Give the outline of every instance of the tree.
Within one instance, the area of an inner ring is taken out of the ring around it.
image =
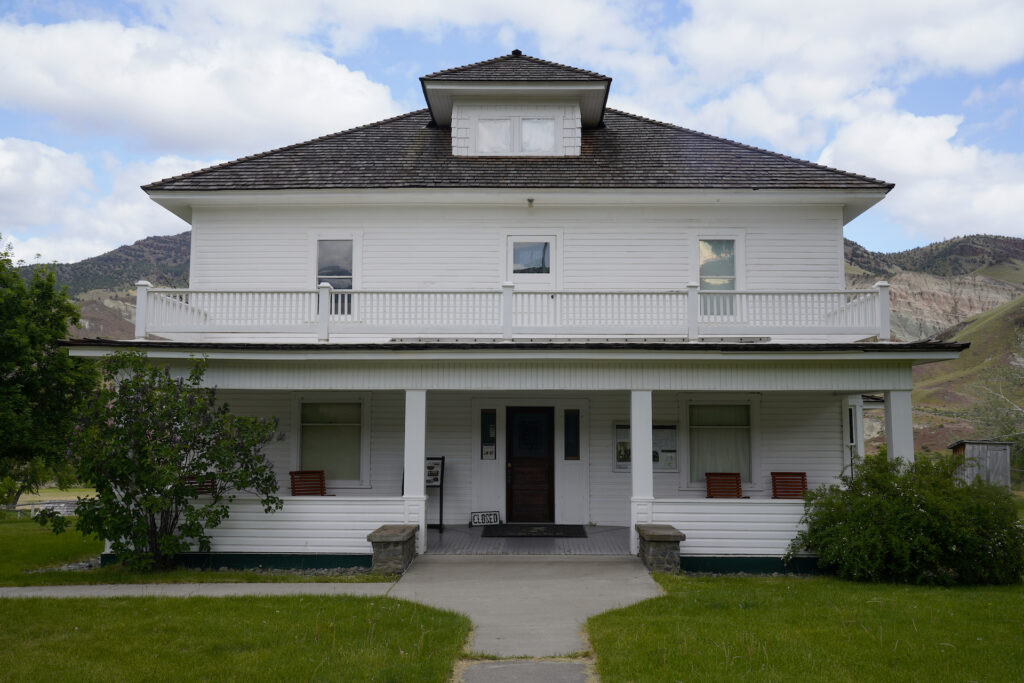
[[[140,352],[120,352],[105,357],[100,363],[103,382],[75,430],[68,450],[81,477],[98,491],[94,498],[78,500],[76,528],[85,533],[95,533],[110,541],[114,553],[132,569],[167,568],[173,564],[175,554],[196,549],[207,553],[211,546],[207,532],[229,516],[229,504],[240,491],[258,495],[267,513],[281,508],[275,475],[262,450],[275,434],[276,424],[273,420],[232,415],[226,404],[217,402],[215,389],[201,386],[207,362],[195,358],[186,377],[173,378],[168,368],[152,365]],[[40,523],[51,524],[58,533],[66,527],[65,519],[51,513],[41,516]]]
[[[71,358],[59,342],[67,337],[68,327],[79,322],[79,312],[68,296],[66,288],[58,287],[55,274],[49,266],[36,267],[27,281],[19,274],[9,245],[0,249],[0,432],[0,502],[13,507],[23,493],[36,491],[49,480],[65,486],[73,482],[74,474],[64,458],[66,440],[75,422],[78,409],[96,384],[96,372],[91,360]]]
[[[1024,468],[1024,401],[1019,397],[1024,396],[1024,368],[1014,363],[986,373],[983,384],[974,388],[977,399],[972,405],[968,414],[978,437],[1011,442],[1011,465],[1018,480]]]

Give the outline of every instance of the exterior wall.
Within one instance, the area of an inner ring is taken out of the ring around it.
[[[653,507],[653,523],[668,524],[684,532],[687,540],[680,544],[680,555],[707,556],[739,555],[781,557],[800,528],[799,522],[804,510],[803,501],[760,499],[744,500],[656,500]]]
[[[556,494],[568,492],[567,498],[556,504],[557,522],[628,526],[630,516],[631,472],[615,469],[615,425],[629,423],[629,396],[628,392],[595,392],[502,393],[490,392],[427,392],[427,457],[446,456],[444,523],[466,524],[472,510],[504,509],[504,407],[508,405],[549,405],[581,408],[584,430],[580,467],[561,461],[560,434],[556,439]],[[807,471],[809,487],[833,481],[842,469],[842,397],[828,393],[778,392],[760,396],[760,419],[753,424],[752,440],[755,487],[744,489],[753,499],[770,497],[770,471]],[[403,469],[404,404],[402,392],[366,392],[370,403],[370,488],[330,489],[340,500],[363,499],[372,507],[378,499],[395,497],[401,504]],[[283,494],[288,492],[288,471],[298,466],[298,436],[294,410],[302,392],[262,392],[230,390],[217,394],[238,414],[278,418],[282,439],[272,442],[266,451],[277,473]],[[683,426],[687,398],[696,395],[673,392],[654,392],[654,424],[676,424],[680,453],[679,472],[655,472],[655,498],[706,503],[703,486],[689,487],[685,454],[687,434]],[[498,407],[498,454],[494,461],[479,461],[478,416],[481,407]],[[438,522],[438,489],[427,489],[427,522]],[[352,395],[342,393],[310,395],[315,400]],[[261,517],[245,518],[248,529],[263,522]],[[587,504],[563,510],[570,502],[577,503],[582,496]]]
[[[840,206],[765,207],[545,207],[542,195],[528,209],[525,190],[521,199],[510,197],[506,206],[429,206],[198,208],[194,209],[190,287],[197,289],[234,290],[311,289],[315,284],[315,251],[317,238],[355,239],[355,287],[364,289],[495,290],[507,279],[506,254],[508,234],[552,235],[557,239],[554,267],[559,287],[569,290],[679,290],[697,279],[697,241],[703,237],[737,239],[739,288],[765,290],[831,290],[844,288],[842,265],[842,216]]]

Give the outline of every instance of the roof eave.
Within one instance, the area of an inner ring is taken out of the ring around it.
[[[453,103],[456,98],[487,99],[506,101],[570,100],[579,102],[583,127],[594,127],[602,122],[612,79],[578,81],[480,81],[429,79],[421,76],[421,85],[428,109],[435,124],[444,127],[451,125]]]

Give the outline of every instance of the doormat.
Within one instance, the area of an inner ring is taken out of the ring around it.
[[[501,524],[483,527],[482,537],[521,537],[544,538],[586,538],[587,534],[584,525],[529,524]]]

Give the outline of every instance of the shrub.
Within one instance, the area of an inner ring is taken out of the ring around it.
[[[268,513],[281,508],[275,475],[262,450],[275,434],[275,421],[230,414],[227,404],[217,402],[215,390],[201,385],[207,363],[194,359],[188,377],[173,378],[167,368],[154,366],[140,352],[124,352],[109,355],[99,362],[104,380],[75,430],[68,452],[80,476],[97,491],[95,497],[78,500],[76,528],[84,533],[95,533],[111,542],[111,550],[133,570],[171,567],[176,554],[196,549],[207,553],[212,546],[208,532],[229,516],[229,505],[240,491],[256,495]],[[35,519],[59,533],[67,527],[67,520],[46,511]]]
[[[880,455],[866,458],[853,475],[843,475],[840,485],[825,486],[808,493],[803,520],[807,529],[799,533],[788,548],[787,559],[804,549],[817,553],[819,566],[833,569],[843,578],[866,581],[886,581],[932,585],[1019,583],[1024,572],[1024,525],[1018,519],[1011,495],[1006,489],[976,480],[965,484],[954,475],[963,460],[960,456],[919,455],[911,465]]]

